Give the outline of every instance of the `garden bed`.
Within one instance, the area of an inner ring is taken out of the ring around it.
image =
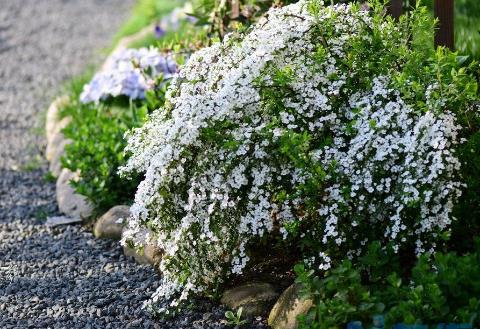
[[[93,226],[96,236],[120,239],[126,253],[141,263],[150,263],[163,275],[159,287],[145,307],[164,323],[180,323],[179,314],[194,305],[195,325],[207,325],[212,317],[214,325],[246,325],[278,328],[340,328],[358,321],[377,324],[454,322],[477,325],[480,318],[479,276],[480,190],[478,88],[479,65],[474,60],[442,48],[433,49],[434,22],[426,8],[418,7],[397,21],[385,15],[385,8],[377,3],[328,6],[317,0],[286,3],[242,2],[188,4],[121,41],[96,75],[73,83],[69,94],[52,103],[47,116],[47,155],[52,173],[57,177],[58,208],[69,217],[80,217]]]

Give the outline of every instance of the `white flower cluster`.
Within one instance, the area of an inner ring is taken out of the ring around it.
[[[144,98],[146,90],[153,88],[156,77],[163,73],[164,79],[170,79],[177,71],[177,66],[175,61],[171,56],[160,53],[158,49],[151,47],[152,48],[129,49],[120,50],[112,55],[112,60],[108,66],[94,76],[91,82],[85,85],[80,97],[81,103],[96,102],[111,97],[116,97],[121,95],[125,95],[132,99]]]
[[[164,108],[153,113],[146,124],[130,135],[127,150],[133,154],[121,172],[145,172],[145,179],[139,186],[123,240],[139,247],[151,241],[165,251],[160,267],[164,274],[163,282],[151,301],[171,300],[164,310],[177,306],[192,293],[203,292],[213,287],[229,274],[241,273],[249,260],[247,252],[252,239],[274,232],[288,239],[290,224],[297,221],[309,229],[301,235],[311,237],[324,247],[311,253],[320,259],[320,269],[329,269],[333,250],[343,246],[348,256],[356,256],[372,236],[393,241],[398,247],[407,239],[417,241],[418,252],[422,252],[431,236],[446,228],[452,219],[450,211],[461,186],[455,179],[460,165],[452,150],[457,141],[458,128],[453,113],[429,111],[420,113],[404,101],[399,93],[391,88],[388,76],[371,77],[372,85],[362,88],[351,83],[356,70],[347,71],[337,63],[348,58],[350,41],[370,37],[364,33],[364,26],[373,23],[370,14],[347,5],[324,7],[315,16],[309,13],[306,0],[295,4],[271,10],[241,41],[228,36],[223,42],[198,51],[172,81]],[[307,136],[303,153],[296,156],[294,146],[295,137]],[[317,187],[313,194],[302,191],[313,184]],[[324,56],[320,61],[317,56],[320,43]],[[279,84],[279,72],[286,72],[284,81]],[[329,40],[320,35],[328,26]],[[279,198],[286,191],[291,197]]]

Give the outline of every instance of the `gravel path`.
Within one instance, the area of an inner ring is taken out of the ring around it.
[[[119,25],[127,16],[134,0],[0,0],[0,236],[0,328],[94,328],[159,327],[140,308],[141,302],[150,295],[158,278],[149,266],[139,266],[124,257],[117,243],[95,240],[89,232],[78,226],[49,229],[43,225],[46,216],[56,214],[54,186],[43,179],[48,169],[42,158],[45,145],[43,133],[35,130],[43,125],[41,115],[66,79],[85,70],[88,63],[99,63],[103,54],[98,50],[108,46]]]

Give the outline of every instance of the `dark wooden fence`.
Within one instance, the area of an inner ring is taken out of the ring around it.
[[[434,13],[435,17],[439,20],[438,28],[435,32],[435,37],[434,41],[436,46],[440,45],[445,46],[453,50],[454,48],[454,0],[434,0]],[[388,11],[394,17],[398,18],[403,12],[403,0],[390,0],[390,3]]]

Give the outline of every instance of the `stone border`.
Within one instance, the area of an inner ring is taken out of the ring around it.
[[[54,100],[48,108],[46,122],[46,132],[47,144],[45,156],[49,162],[49,168],[53,175],[57,178],[56,185],[56,198],[59,210],[68,217],[77,218],[85,218],[90,217],[93,213],[93,206],[84,196],[77,193],[70,185],[70,181],[79,179],[80,173],[71,171],[61,166],[61,158],[65,153],[65,148],[71,141],[66,139],[62,131],[68,124],[72,118],[60,116],[60,108],[69,102],[69,98],[65,95]],[[118,221],[120,218],[124,217],[129,208],[125,206],[116,206],[111,209],[100,218],[95,225],[94,230],[94,235],[98,238],[108,238],[119,240],[121,236],[122,226]],[[160,262],[162,253],[158,248],[153,245],[147,245],[142,252],[127,247],[123,247],[124,253],[127,257],[133,257],[138,264],[150,264],[154,266]],[[116,231],[114,235],[106,231]],[[120,212],[119,207],[123,207]]]
[[[67,216],[75,218],[85,218],[91,216],[93,212],[93,206],[89,203],[85,197],[76,193],[69,183],[73,179],[78,179],[80,173],[74,173],[67,169],[61,167],[61,159],[65,152],[65,146],[72,142],[66,139],[62,131],[72,119],[68,117],[61,118],[60,113],[60,108],[69,102],[68,96],[62,96],[52,102],[48,109],[46,119],[46,130],[47,146],[45,155],[49,163],[49,171],[57,178],[56,185],[56,197],[58,205],[60,211]]]

